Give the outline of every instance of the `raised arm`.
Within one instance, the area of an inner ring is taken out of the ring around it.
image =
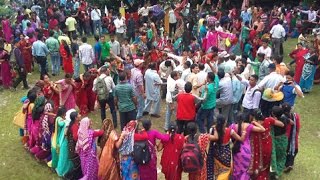
[[[265,132],[265,129],[262,125],[255,121],[252,121],[253,126],[254,125],[252,129],[253,132]]]

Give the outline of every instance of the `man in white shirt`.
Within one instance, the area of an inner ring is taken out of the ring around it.
[[[269,63],[268,69],[269,67],[270,74],[264,77],[265,78],[261,81],[259,83],[257,86],[259,89],[264,91],[265,90],[269,88],[273,91],[277,86],[280,82],[285,82],[285,78],[281,75],[277,73],[276,72],[276,67],[274,63],[270,64]],[[280,101],[271,101],[263,96],[261,102],[261,110],[263,114],[265,117],[269,117],[270,116],[272,107],[275,106],[280,105]]]
[[[161,62],[162,61],[159,66],[160,78],[161,78],[163,82],[167,82],[167,78],[169,77],[171,73],[176,67],[175,63],[172,59],[168,59],[167,56],[167,54],[164,54],[163,53]],[[161,89],[162,91],[161,99],[165,99],[166,95],[166,85],[162,85]]]
[[[220,25],[220,23],[221,22],[217,21],[215,23],[215,30],[221,32],[223,31],[223,29]]]
[[[115,41],[114,35],[110,35],[110,39],[109,43],[110,45],[110,49],[113,53],[114,54],[118,56],[120,56],[121,50],[120,44],[116,39]]]
[[[174,11],[171,7],[168,13],[169,17],[169,37],[172,37],[172,34],[175,34],[176,30],[177,21],[176,17],[174,13]]]
[[[98,101],[100,106],[101,112],[101,120],[103,121],[106,117],[106,105],[107,103],[109,107],[112,115],[113,123],[113,124],[116,129],[117,125],[117,118],[114,101],[114,98],[112,94],[112,91],[115,87],[114,81],[110,75],[109,66],[109,64],[105,65],[100,68],[100,76],[95,79],[93,83],[93,87],[92,91],[96,93],[98,92],[99,85],[97,88],[97,84],[98,78],[104,80],[106,87],[107,90],[109,94],[107,99],[99,99]]]
[[[166,115],[164,129],[167,130],[168,130],[171,120],[171,116],[176,114],[175,113],[176,109],[175,104],[172,97],[174,96],[177,89],[176,87],[177,85],[176,81],[180,78],[179,73],[176,71],[172,71],[170,75],[168,76],[167,81],[167,86],[166,101],[167,105],[166,110]]]
[[[163,82],[162,81],[159,75],[156,70],[156,65],[155,63],[151,63],[149,66],[149,69],[147,69],[144,76],[145,82],[145,86],[146,98],[145,103],[144,114],[148,114],[150,112],[151,117],[160,118],[160,106],[161,102],[160,97],[160,88]],[[152,105],[152,109],[151,107]]]
[[[317,16],[317,11],[314,10],[312,6],[310,6],[310,10],[299,10],[300,12],[308,15],[308,20],[303,22],[305,23],[305,26],[307,28],[313,28],[315,27],[317,23],[316,24]]]
[[[270,59],[271,58],[272,50],[268,45],[268,40],[264,39],[262,41],[262,46],[259,47],[257,51],[257,54],[262,53],[266,56],[263,58],[268,59]]]
[[[68,35],[70,39],[71,39],[74,34],[76,34],[76,26],[77,22],[75,18],[71,16],[67,16],[69,17],[67,18],[65,24],[67,28],[68,32]]]
[[[94,8],[91,12],[91,19],[93,22],[93,27],[95,36],[96,35],[97,27],[98,29],[99,35],[101,35],[102,28],[101,27],[101,13],[100,9],[97,8],[97,6],[94,6]]]
[[[197,74],[198,84],[204,84],[206,82],[208,73],[205,71],[205,65],[201,63],[199,65],[199,70],[200,70]],[[200,88],[200,94],[202,93],[204,88],[206,87],[203,86],[201,87]]]
[[[147,3],[145,3],[143,7],[138,10],[138,14],[141,15],[142,23],[147,23],[148,19],[149,12],[149,8],[147,7]]]
[[[243,112],[248,114],[252,114],[254,110],[259,108],[259,106],[261,98],[261,93],[259,90],[257,85],[258,77],[257,75],[251,75],[249,79],[250,80],[247,80],[243,78],[239,75],[236,75],[236,76],[243,85],[246,86],[246,91],[242,102]]]
[[[125,23],[124,18],[121,17],[121,13],[120,15],[119,13],[117,19],[114,20],[114,24],[116,28],[116,33],[117,39],[120,43],[122,42],[124,37],[126,24]]]
[[[233,55],[230,55],[228,60],[226,62],[225,60],[224,69],[225,73],[229,73],[229,74],[234,71],[235,67],[236,67],[236,63],[235,60],[236,56],[232,54]]]
[[[275,24],[270,31],[271,36],[272,40],[272,48],[273,56],[278,56],[283,55],[283,48],[282,44],[286,35],[286,33],[284,27],[282,26],[283,22],[283,20],[279,20],[279,22],[276,26]],[[280,49],[280,48],[282,48],[282,53]]]
[[[95,58],[93,49],[91,45],[89,44],[87,44],[87,37],[82,37],[82,43],[83,43],[79,48],[79,58],[80,60],[84,66],[85,72],[89,70],[89,69],[93,67],[93,63],[94,59]]]
[[[183,67],[182,71],[179,72],[182,72],[181,77],[182,80],[186,82],[188,78],[191,73],[190,66],[191,68],[191,63],[188,61],[187,61],[183,64],[182,68]],[[176,69],[178,69],[177,67]]]

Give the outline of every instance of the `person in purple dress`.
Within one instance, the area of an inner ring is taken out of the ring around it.
[[[157,180],[157,161],[156,148],[155,150],[156,144],[156,139],[158,139],[162,141],[162,142],[166,142],[169,141],[170,137],[170,135],[168,134],[162,134],[158,131],[154,129],[151,129],[152,124],[150,120],[143,120],[142,123],[142,125],[145,131],[147,131],[148,134],[149,148],[151,155],[151,159],[148,164],[143,165],[139,165],[139,168],[140,180]]]
[[[233,158],[234,162],[233,167],[233,179],[240,180],[245,180],[250,179],[250,175],[248,172],[249,167],[250,163],[251,155],[250,136],[251,132],[264,132],[265,128],[261,125],[255,121],[253,121],[250,125],[249,120],[249,115],[245,114],[238,114],[236,120],[237,120],[237,124],[231,124],[230,128],[237,132],[237,134],[241,137],[242,133],[246,133],[246,136],[243,142],[237,141],[236,140],[232,149],[233,153]]]
[[[6,41],[6,42],[10,43],[11,41],[12,35],[13,37],[11,26],[10,20],[10,16],[5,16],[7,17],[3,19],[2,22],[1,21],[3,31],[4,37]]]

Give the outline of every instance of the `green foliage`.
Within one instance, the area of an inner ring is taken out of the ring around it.
[[[12,10],[9,8],[5,6],[0,6],[0,16],[6,16],[12,14]]]
[[[11,9],[8,5],[8,2],[4,0],[0,0],[0,16],[6,16],[10,15],[9,16],[13,14],[13,12],[12,7]]]

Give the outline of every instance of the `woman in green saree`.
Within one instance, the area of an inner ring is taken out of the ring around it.
[[[60,149],[58,144],[59,140],[59,134],[61,130],[58,126],[58,120],[64,118],[66,113],[66,109],[63,107],[59,107],[55,120],[55,122],[52,135],[51,142],[51,159],[52,157],[51,161],[49,161],[47,165],[52,168],[54,169],[57,168],[59,157],[59,151]]]
[[[73,164],[69,157],[68,141],[67,138],[66,134],[68,130],[70,122],[71,122],[70,115],[73,111],[74,112],[76,111],[73,109],[71,109],[66,112],[66,114],[65,119],[61,118],[62,117],[56,119],[58,127],[58,134],[57,139],[58,137],[58,145],[59,149],[58,154],[59,152],[59,158],[58,163],[56,169],[58,176],[63,176],[69,172],[73,167]]]

